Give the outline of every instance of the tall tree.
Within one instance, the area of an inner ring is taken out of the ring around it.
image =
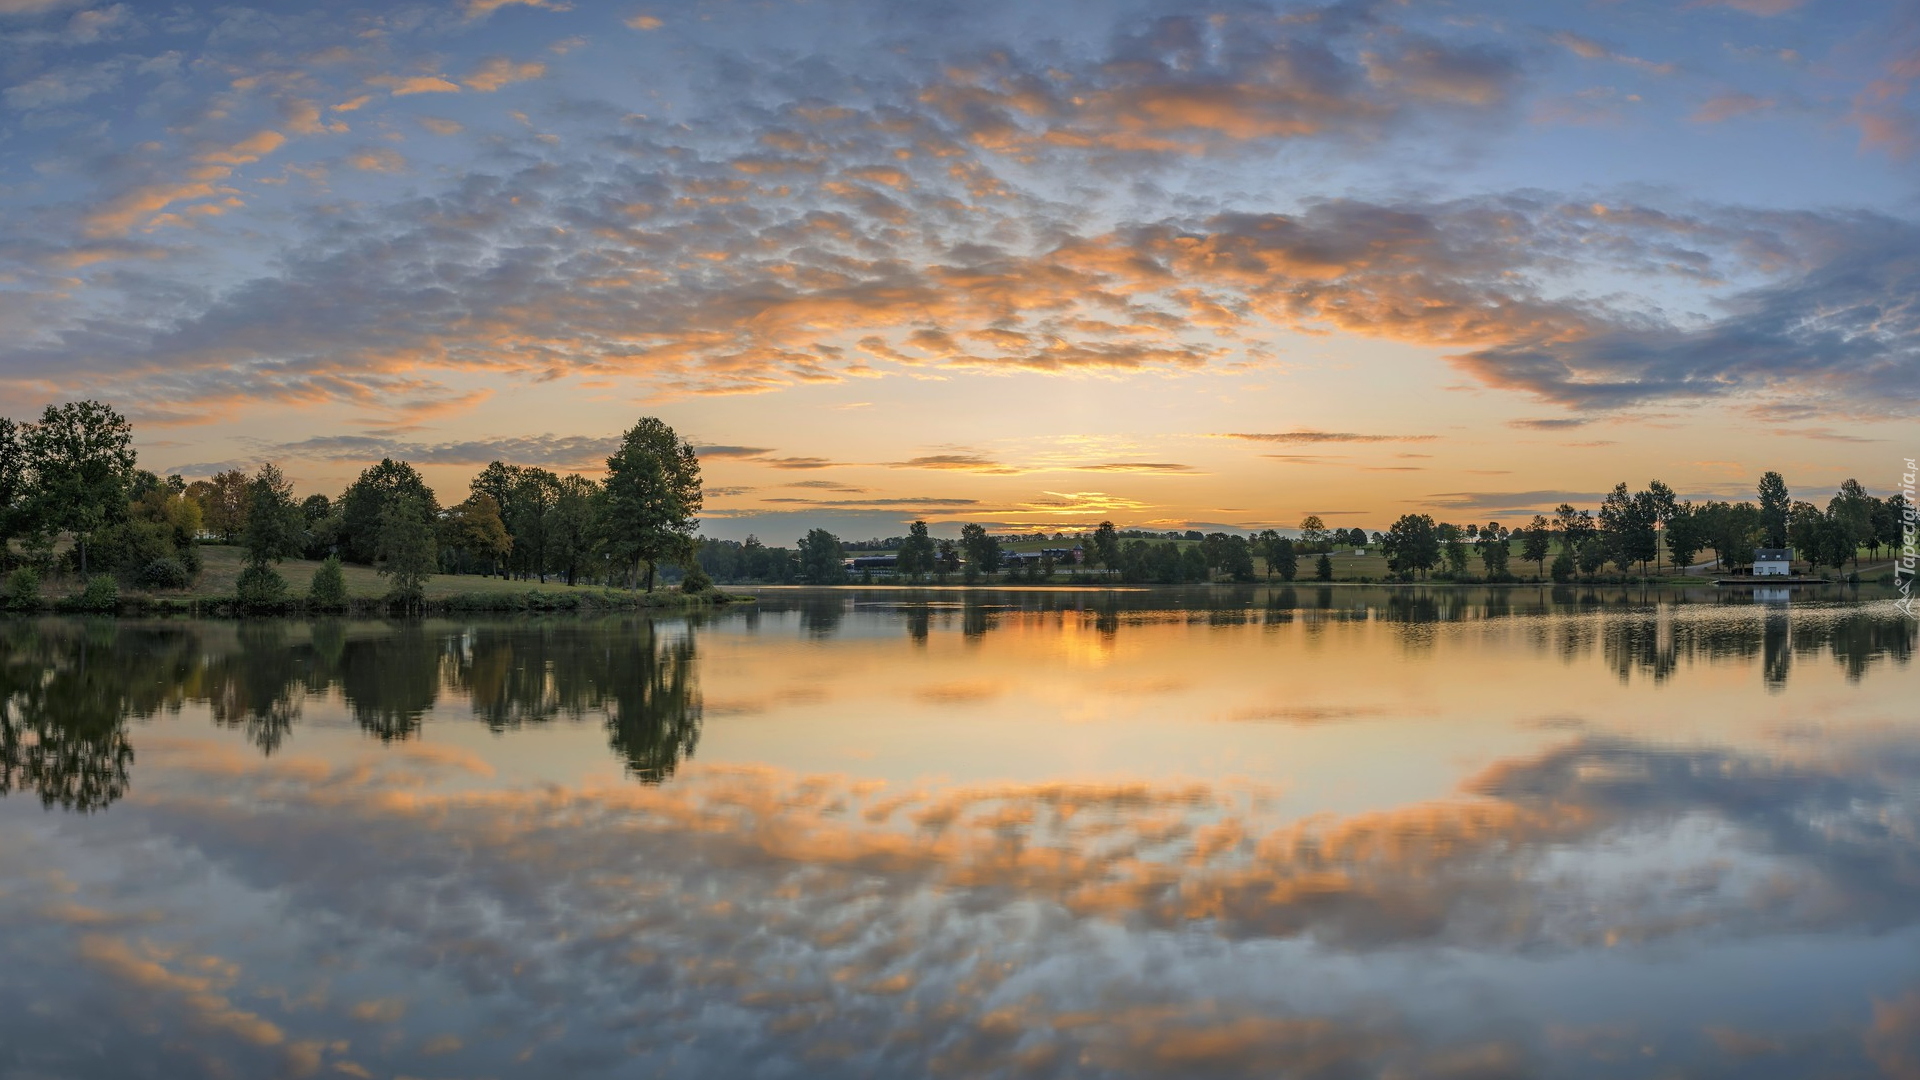
[[[426,584],[437,562],[438,542],[433,517],[417,494],[402,493],[387,503],[381,511],[376,541],[376,565],[378,572],[389,579],[389,602],[408,611],[418,610],[424,605]]]
[[[1116,529],[1112,521],[1103,521],[1093,533],[1091,548],[1088,553],[1090,561],[1098,562],[1110,575],[1116,567],[1121,553]]]
[[[973,522],[962,527],[961,545],[968,569],[978,573],[993,573],[1000,568],[1002,553],[1000,540],[988,533],[984,526]]]
[[[1509,541],[1506,532],[1495,523],[1490,523],[1488,527],[1482,528],[1477,543],[1479,554],[1489,580],[1501,580],[1507,578],[1510,553]]]
[[[1382,546],[1391,567],[1397,573],[1407,573],[1431,570],[1440,557],[1440,540],[1438,526],[1428,514],[1408,514],[1399,517],[1384,536]]]
[[[438,503],[418,472],[406,462],[383,458],[379,463],[364,470],[342,496],[339,504],[343,545],[348,558],[364,564],[376,562],[379,553],[384,517],[388,507],[404,499],[431,531],[439,515]]]
[[[1677,570],[1684,572],[1698,552],[1707,546],[1707,525],[1701,512],[1695,509],[1691,502],[1682,502],[1675,507],[1666,529],[1666,545],[1673,557]]]
[[[1544,515],[1536,514],[1530,523],[1523,531],[1522,557],[1525,561],[1535,561],[1539,574],[1545,576],[1545,560],[1551,553],[1551,544],[1553,533],[1552,525]]]
[[[23,440],[26,458],[34,478],[35,520],[45,529],[70,531],[76,540],[82,575],[88,573],[88,547],[98,529],[126,517],[136,460],[129,423],[117,411],[102,403],[89,400],[47,407],[40,421],[28,430]]]
[[[845,551],[839,538],[827,530],[815,528],[798,542],[801,575],[804,582],[811,585],[834,585],[846,582]]]
[[[1624,573],[1635,563],[1644,564],[1654,559],[1657,541],[1655,502],[1648,492],[1630,493],[1627,483],[1621,481],[1606,497],[1600,509],[1599,522],[1608,554]]]
[[[571,474],[560,479],[558,494],[549,516],[547,528],[548,556],[555,571],[562,574],[569,587],[576,584],[581,570],[592,557],[597,526],[596,513],[599,485],[587,478]]]
[[[1764,542],[1761,546],[1779,548],[1787,546],[1791,501],[1787,487],[1780,473],[1768,470],[1761,478],[1757,486],[1760,521]]]
[[[897,573],[917,578],[930,574],[933,570],[936,553],[934,544],[929,534],[927,523],[923,519],[910,523],[908,536],[898,549],[896,567]]]
[[[292,498],[292,486],[275,464],[265,463],[248,485],[246,523],[241,538],[250,564],[262,566],[301,554],[303,548],[305,520],[300,507]]]
[[[503,519],[513,540],[514,553],[524,577],[536,577],[543,583],[551,567],[549,535],[552,514],[560,495],[561,484],[558,476],[549,470],[536,467],[522,467],[505,503],[502,507]]]
[[[1874,500],[1856,479],[1850,478],[1843,482],[1828,506],[1828,514],[1843,534],[1848,550],[1857,571],[1859,563],[1859,548],[1870,543],[1874,536]]]
[[[602,487],[600,521],[604,542],[612,555],[635,570],[645,564],[645,588],[651,593],[657,564],[664,560],[688,561],[694,554],[694,532],[698,527],[697,515],[703,505],[699,461],[690,443],[680,438],[671,427],[654,417],[644,417],[624,434],[620,448],[607,459],[607,476]]]
[[[32,474],[24,440],[25,428],[10,419],[0,417],[0,562],[7,561],[9,541],[27,531],[30,517],[29,500],[32,490]]]
[[[1668,527],[1677,508],[1676,496],[1672,489],[1664,483],[1656,479],[1649,482],[1647,490],[1636,494],[1637,506],[1641,519],[1656,529],[1653,547],[1653,559],[1656,571],[1660,569],[1661,557],[1660,532]]]
[[[1596,527],[1591,512],[1583,509],[1576,510],[1571,504],[1563,503],[1556,508],[1555,525],[1561,538],[1565,553],[1576,560],[1584,545],[1596,535]]]
[[[1278,572],[1283,581],[1292,582],[1297,576],[1299,567],[1298,554],[1292,538],[1277,535],[1269,548],[1267,557],[1269,561],[1270,570]]]

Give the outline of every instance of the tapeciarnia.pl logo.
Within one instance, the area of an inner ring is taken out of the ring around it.
[[[1901,596],[1896,605],[1910,618],[1916,618],[1914,587],[1917,557],[1916,551],[1917,515],[1920,511],[1915,505],[1915,486],[1917,469],[1915,459],[1905,459],[1905,470],[1902,475],[1901,491],[1904,497],[1901,546],[1895,572],[1896,583]]]

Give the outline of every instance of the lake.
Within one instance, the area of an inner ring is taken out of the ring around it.
[[[0,628],[0,1077],[1586,1077],[1920,1076],[1920,736],[1914,627],[1883,590],[1727,591],[1317,587],[1178,590],[764,590],[760,602],[692,616],[287,622],[13,620]]]

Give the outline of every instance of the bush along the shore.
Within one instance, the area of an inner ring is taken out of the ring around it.
[[[342,565],[337,556],[329,556],[312,576],[308,600],[309,606],[317,610],[325,611],[344,610],[349,602]]]
[[[40,595],[41,584],[38,572],[30,566],[23,565],[15,569],[7,578],[3,600],[6,607],[13,610],[30,610],[38,608],[41,602]]]
[[[62,598],[56,602],[55,609],[64,612],[91,614],[111,614],[117,612],[119,605],[119,585],[115,578],[106,574],[97,574],[89,578],[83,591],[78,594]]]

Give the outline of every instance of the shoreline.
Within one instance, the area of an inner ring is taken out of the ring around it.
[[[180,617],[200,618],[424,616],[472,614],[575,614],[707,608],[754,602],[754,595],[717,590],[695,595],[672,590],[630,594],[623,591],[593,589],[556,592],[534,590],[518,593],[459,593],[431,598],[408,612],[397,612],[385,597],[358,597],[340,605],[315,605],[300,597],[268,605],[244,605],[234,596],[135,596],[118,598],[111,608],[84,606],[79,595],[46,600],[32,606],[8,606],[0,610],[0,617],[28,618],[47,615],[128,618]]]

